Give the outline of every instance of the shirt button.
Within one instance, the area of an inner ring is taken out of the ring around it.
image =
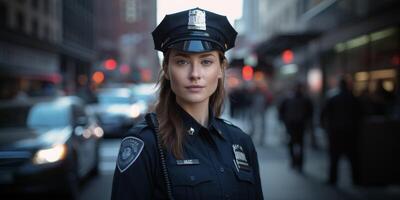
[[[229,194],[225,194],[225,199],[230,199],[230,195]]]
[[[219,169],[222,174],[224,172],[224,168],[223,167],[219,167],[221,168]]]

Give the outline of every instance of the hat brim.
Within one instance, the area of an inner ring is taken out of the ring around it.
[[[221,51],[223,51],[223,49],[217,44],[213,42],[202,40],[182,40],[184,41],[179,41],[172,44],[168,45],[167,49],[175,49],[184,52],[192,53],[196,53],[207,52],[216,50]]]

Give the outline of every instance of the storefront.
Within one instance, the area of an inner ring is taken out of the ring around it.
[[[57,91],[57,89],[61,80],[61,76],[59,72],[59,62],[58,55],[55,53],[16,45],[4,42],[0,42],[0,99],[8,99],[26,95],[29,96],[43,96],[54,95]]]

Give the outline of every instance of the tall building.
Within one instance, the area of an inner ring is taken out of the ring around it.
[[[310,86],[319,94],[335,85],[335,80],[338,75],[345,74],[354,79],[354,89],[357,95],[366,89],[373,93],[380,79],[384,81],[387,89],[393,93],[399,82],[398,62],[399,58],[400,18],[400,3],[394,0],[378,1],[367,0],[363,1],[359,0],[290,0],[286,1],[264,0],[263,3],[267,6],[264,12],[260,12],[260,25],[265,37],[255,50],[259,58],[271,63],[276,76],[284,81],[301,79],[309,82]],[[294,59],[289,63],[283,63],[282,54],[285,50],[293,51]]]
[[[156,80],[159,64],[157,55],[153,48],[154,48],[153,42],[151,36],[151,31],[156,27],[156,0],[149,1],[141,0],[117,0],[113,1],[101,0],[96,7],[96,17],[99,21],[96,24],[96,39],[97,49],[99,52],[98,56],[97,69],[104,71],[104,62],[108,59],[114,59],[117,63],[116,69],[112,71],[105,70],[108,79],[117,82],[147,82]]]
[[[60,71],[63,76],[62,86],[67,94],[74,94],[83,87],[87,87],[90,82],[91,70],[96,57],[96,53],[94,47],[94,25],[95,21],[94,14],[94,0],[87,0],[83,1],[79,0],[62,0],[62,11],[60,12],[62,16],[62,36],[60,52]]]
[[[60,90],[68,94],[75,94],[78,89],[88,84],[92,64],[95,57],[93,46],[93,1],[89,0],[82,1],[76,0],[63,1],[59,0],[20,0],[14,1],[0,0],[0,98],[12,98],[21,93],[25,93],[30,96],[56,95]]]
[[[11,1],[5,0],[0,0],[0,98],[13,98],[19,93],[28,93],[31,95],[41,95],[44,93],[54,92],[54,86],[61,81],[61,75],[59,69],[59,46],[62,40],[61,5],[61,1],[57,0],[45,0],[41,1],[35,0],[28,1],[24,0]]]

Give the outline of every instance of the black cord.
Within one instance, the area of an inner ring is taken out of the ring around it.
[[[159,130],[158,121],[155,114],[153,113],[147,113],[145,117],[147,123],[153,128],[155,132],[157,145],[161,163],[162,171],[167,190],[168,199],[173,200],[174,200],[172,193],[172,189],[171,182],[169,178],[168,169],[167,170],[166,160],[165,156],[164,149],[162,146],[160,137]]]

